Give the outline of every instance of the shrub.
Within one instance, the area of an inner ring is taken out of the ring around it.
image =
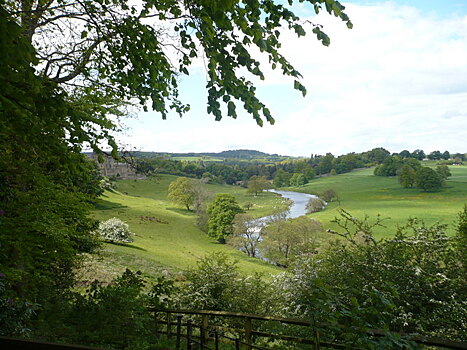
[[[118,349],[146,350],[151,348],[151,344],[155,342],[153,329],[154,319],[147,309],[151,301],[144,291],[145,282],[141,276],[141,272],[133,272],[127,269],[123,274],[108,285],[104,285],[98,281],[93,282],[84,293],[73,293],[73,298],[66,304],[63,299],[50,307],[46,312],[41,314],[41,326],[36,335],[47,340],[65,342],[80,345]]]
[[[307,213],[312,213],[317,212],[323,210],[325,206],[325,202],[321,199],[318,197],[311,197],[306,205]]]
[[[326,202],[330,202],[334,199],[337,198],[337,194],[335,190],[331,189],[326,189],[328,190],[323,191],[319,198],[321,198]]]
[[[115,217],[103,222],[101,222],[97,231],[98,235],[104,239],[113,242],[119,242],[128,243],[133,242],[132,236],[133,234],[129,229],[129,225],[119,219]]]

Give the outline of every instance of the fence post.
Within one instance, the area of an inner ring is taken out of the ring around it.
[[[190,319],[188,320],[187,321],[187,350],[192,350],[192,320]]]
[[[250,350],[251,348],[252,350],[251,344],[252,346],[252,335],[251,337],[252,329],[252,322],[251,318],[247,317],[245,317],[244,327],[245,331],[245,342],[249,345],[246,345],[246,349]]]
[[[219,335],[217,330],[216,329],[214,334],[215,338],[215,350],[219,350]]]
[[[176,348],[177,350],[180,349],[181,338],[181,334],[182,318],[183,317],[181,314],[177,314],[177,325],[176,342]]]
[[[202,324],[200,329],[201,343],[201,348],[203,348],[206,344],[207,346],[207,337],[208,319],[208,315],[202,315]]]
[[[320,348],[320,340],[319,333],[315,328],[314,332],[313,347],[314,350],[319,350]]]
[[[166,328],[167,338],[169,338],[170,339],[172,334],[171,329],[171,313],[169,312],[167,312],[167,321]]]
[[[237,337],[235,340],[235,348],[236,350],[240,350],[240,341]]]
[[[155,310],[154,312],[154,322],[156,338],[159,338],[160,335],[158,333],[159,327],[158,318],[158,314]]]

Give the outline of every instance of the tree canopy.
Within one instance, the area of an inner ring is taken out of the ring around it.
[[[423,167],[417,171],[415,179],[416,186],[424,191],[431,191],[440,189],[443,185],[443,181],[436,171],[428,167]]]
[[[191,205],[195,204],[196,194],[196,188],[194,180],[183,177],[178,177],[175,181],[171,182],[168,188],[168,199],[172,201],[180,204],[185,206],[189,211]]]
[[[238,204],[233,196],[229,194],[217,194],[212,203],[210,203],[207,209],[207,213],[209,217],[208,222],[208,234],[212,237],[218,239],[220,243],[225,243],[225,238],[233,233],[233,223],[236,215],[244,212],[243,211]]]
[[[227,1],[222,0],[164,1],[144,1],[136,3],[126,0],[95,0],[72,1],[68,0],[42,1],[21,0],[6,3],[5,7],[8,17],[20,25],[23,34],[34,46],[38,53],[40,75],[60,84],[66,84],[68,88],[83,96],[96,95],[111,104],[117,99],[127,101],[136,98],[145,109],[148,104],[165,119],[170,109],[182,115],[190,108],[179,100],[178,76],[189,74],[189,66],[199,57],[204,57],[207,69],[208,113],[214,115],[216,120],[220,120],[225,113],[220,104],[224,104],[228,116],[236,118],[236,103],[241,103],[247,112],[251,114],[260,126],[265,118],[269,123],[275,123],[268,108],[257,98],[251,78],[265,79],[258,58],[252,54],[253,48],[267,56],[272,68],[281,70],[283,74],[292,78],[294,87],[305,95],[306,89],[300,82],[301,75],[279,51],[281,30],[284,26],[293,31],[301,38],[309,28],[326,47],[331,41],[322,30],[322,26],[302,21],[292,10],[293,0],[283,4],[275,0]],[[335,0],[308,0],[316,13],[324,11],[341,19],[351,29],[352,23],[344,12],[344,6]],[[247,71],[250,78],[240,75],[239,71]]]
[[[249,193],[253,193],[256,195],[255,196],[262,192],[264,190],[271,188],[271,185],[265,176],[259,176],[253,175],[248,181],[248,188],[247,192]]]

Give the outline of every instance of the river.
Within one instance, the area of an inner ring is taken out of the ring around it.
[[[286,191],[272,189],[268,191],[281,195],[284,198],[288,199],[292,201],[292,205],[289,209],[289,214],[288,212],[287,218],[296,218],[305,215],[307,211],[306,206],[310,198],[316,198],[317,196],[309,194],[303,193],[298,192]]]
[[[291,201],[292,202],[287,212],[284,213],[287,219],[297,218],[306,214],[307,213],[306,206],[310,198],[316,198],[317,196],[309,194],[297,192],[271,189],[267,191],[277,194]],[[263,226],[272,220],[275,216],[267,216],[256,219],[255,222],[257,225],[256,232],[259,232]]]

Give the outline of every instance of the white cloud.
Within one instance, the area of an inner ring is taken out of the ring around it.
[[[331,46],[327,49],[317,42],[311,31],[306,39],[297,39],[294,33],[283,33],[283,52],[302,74],[309,93],[305,99],[299,99],[296,92],[292,91],[290,79],[285,79],[276,71],[269,71],[269,79],[259,83],[259,93],[271,108],[277,120],[276,125],[258,129],[249,116],[215,123],[205,116],[204,102],[197,104],[186,120],[172,120],[168,122],[144,122],[158,127],[140,126],[129,140],[147,150],[184,151],[212,151],[233,148],[253,148],[268,152],[293,155],[331,152],[339,154],[382,146],[394,151],[419,148],[429,151],[436,149],[447,149],[454,152],[467,150],[467,55],[467,17],[435,18],[426,15],[414,8],[388,2],[371,6],[347,5],[347,11],[355,27],[349,31],[344,24],[333,17],[321,15],[310,20],[323,24],[331,39]]]

